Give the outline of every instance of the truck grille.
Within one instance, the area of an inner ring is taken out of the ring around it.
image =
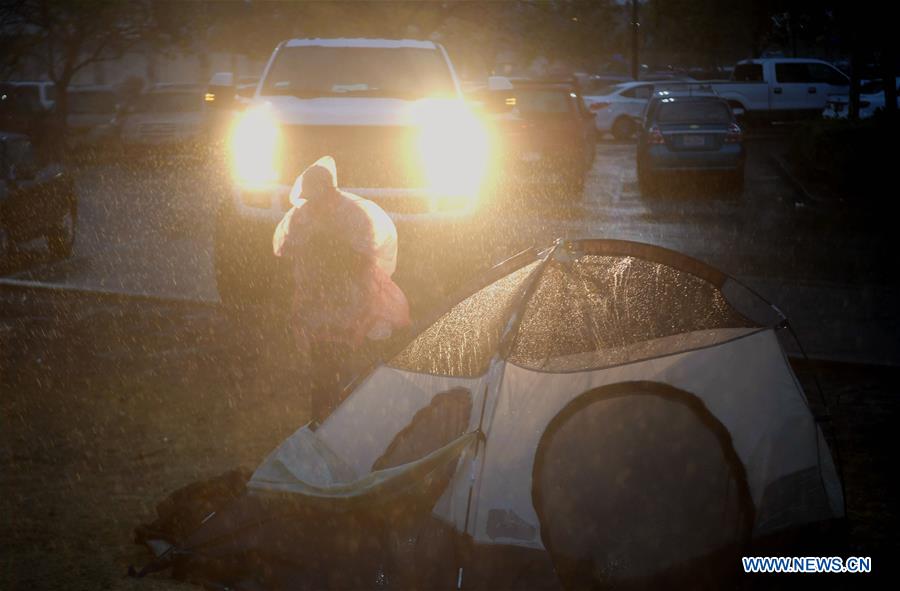
[[[415,129],[410,127],[388,126],[284,126],[283,131],[283,150],[282,181],[290,185],[302,171],[320,157],[327,155],[335,157],[338,174],[338,183],[341,187],[354,188],[412,188],[424,186],[421,170],[415,164]]]

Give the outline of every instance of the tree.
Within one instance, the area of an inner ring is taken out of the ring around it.
[[[57,138],[64,138],[68,111],[67,91],[75,75],[88,66],[100,61],[118,58],[139,43],[158,33],[153,4],[140,0],[126,3],[109,0],[15,0],[4,4],[0,18],[4,24],[3,45],[8,52],[7,68],[24,58],[31,58],[39,63],[46,76],[56,87],[55,125]],[[62,142],[54,142],[58,148]]]

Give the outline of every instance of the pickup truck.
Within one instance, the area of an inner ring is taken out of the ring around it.
[[[272,255],[272,235],[275,227],[290,206],[289,193],[297,175],[319,158],[328,154],[336,159],[338,183],[342,189],[378,203],[404,232],[403,224],[415,223],[414,233],[429,236],[428,244],[438,243],[434,232],[452,234],[452,225],[441,224],[442,219],[469,215],[477,203],[487,166],[488,139],[479,119],[466,108],[452,63],[443,47],[429,40],[345,39],[292,39],[277,45],[250,100],[243,104],[229,98],[235,97],[234,76],[224,72],[215,76],[206,93],[207,107],[236,109],[230,135],[226,142],[231,180],[215,215],[214,262],[220,301],[237,308],[281,300],[286,274]]]
[[[712,81],[710,84],[717,94],[729,102],[737,115],[741,115],[746,120],[784,120],[819,116],[827,105],[829,94],[846,94],[849,88],[849,78],[842,72],[830,64],[821,60],[800,58],[746,59],[737,63],[729,81]]]

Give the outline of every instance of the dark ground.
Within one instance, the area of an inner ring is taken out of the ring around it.
[[[75,255],[66,261],[48,261],[40,248],[27,250],[0,272],[0,589],[170,589],[183,587],[166,579],[124,579],[128,564],[143,564],[149,556],[131,541],[135,525],[152,520],[156,505],[173,490],[239,466],[251,468],[308,418],[308,402],[292,388],[290,346],[277,331],[251,334],[233,327],[218,308],[211,267],[209,204],[215,199],[216,171],[178,162],[125,166],[101,163],[77,170],[81,209]],[[890,223],[855,202],[825,203],[807,200],[781,177],[769,158],[784,148],[783,136],[764,136],[749,142],[748,183],[741,199],[719,196],[701,180],[674,187],[673,193],[647,200],[637,192],[632,144],[614,142],[601,143],[582,202],[549,201],[544,209],[502,210],[479,230],[493,241],[480,263],[488,263],[532,243],[547,244],[556,236],[621,238],[653,243],[690,254],[744,280],[785,310],[813,358],[833,360],[795,364],[813,405],[819,404],[813,377],[817,375],[832,415],[826,431],[836,437],[846,486],[848,546],[843,555],[872,556],[875,573],[898,574],[898,491],[894,453],[900,390],[900,315],[897,311],[898,284],[887,263],[892,260]],[[413,274],[434,285],[449,253],[434,249],[406,251],[421,259]],[[817,587],[885,586],[885,577],[818,575],[801,578]],[[795,586],[801,577],[754,578],[761,588]],[[85,290],[81,296],[46,288],[53,285]],[[36,291],[23,290],[23,284],[40,284]],[[98,290],[120,295],[91,295]]]
[[[0,296],[0,356],[3,428],[0,443],[3,467],[0,502],[2,558],[0,589],[33,589],[176,588],[179,584],[161,579],[138,581],[122,578],[129,563],[142,563],[149,557],[131,541],[134,526],[152,519],[155,505],[174,489],[240,465],[251,468],[307,418],[308,403],[284,382],[287,357],[276,341],[266,342],[238,333],[213,306],[62,296],[53,293],[4,291]],[[795,366],[815,408],[822,410],[813,381],[817,377],[832,413],[830,433],[837,438],[847,494],[848,555],[872,556],[875,571],[895,570],[898,518],[893,437],[897,426],[900,369],[846,364],[797,362]],[[820,575],[824,583],[860,583],[856,578]]]

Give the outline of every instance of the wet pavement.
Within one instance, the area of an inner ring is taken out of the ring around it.
[[[1,589],[177,589],[183,585],[164,579],[137,580],[123,578],[127,565],[145,563],[148,555],[131,543],[134,526],[152,519],[155,505],[175,489],[239,466],[251,468],[308,417],[308,402],[291,384],[289,344],[275,331],[248,332],[230,322],[218,305],[212,270],[212,206],[225,183],[213,168],[185,159],[147,165],[96,164],[76,170],[81,209],[75,255],[67,261],[48,260],[39,243],[30,246],[0,268],[0,492]],[[719,267],[760,291],[787,313],[816,363],[793,362],[815,410],[832,417],[825,425],[830,441],[837,441],[847,493],[849,539],[846,555],[873,556],[875,568],[889,573],[898,548],[896,498],[892,437],[898,417],[898,340],[897,283],[886,270],[888,233],[846,204],[809,202],[781,177],[770,156],[784,149],[784,135],[750,140],[746,191],[738,198],[720,193],[707,178],[679,181],[657,198],[645,199],[637,189],[631,143],[601,143],[582,201],[571,202],[538,187],[524,195],[507,195],[474,229],[490,238],[475,269],[532,244],[546,244],[558,236],[635,239],[679,250]],[[447,252],[432,244],[429,252],[407,246],[425,272]],[[856,587],[858,579],[815,579],[827,588]],[[869,365],[825,362],[821,359],[861,362]],[[828,408],[820,403],[818,381]]]
[[[466,269],[480,269],[530,245],[547,245],[558,237],[598,237],[634,240],[671,248],[712,264],[757,290],[787,314],[810,355],[822,359],[894,365],[900,362],[900,312],[892,305],[898,298],[898,281],[885,270],[891,268],[885,233],[852,205],[812,202],[785,180],[771,156],[784,152],[788,132],[768,132],[748,140],[747,182],[742,196],[722,193],[714,179],[699,177],[669,179],[660,196],[642,197],[637,187],[633,142],[601,142],[582,199],[571,199],[546,187],[534,187],[490,198],[492,207],[468,223],[467,232],[490,245],[475,248],[477,260],[466,263]],[[81,201],[75,254],[66,261],[50,261],[40,248],[28,249],[0,268],[0,285],[47,286],[208,302],[217,302],[212,263],[212,213],[217,198],[227,190],[223,172],[191,159],[175,158],[165,161],[96,164],[75,171]],[[404,246],[404,227],[400,226],[401,264],[414,269],[409,274],[440,282],[442,245],[431,242]],[[415,286],[408,286],[411,298],[416,299]]]

